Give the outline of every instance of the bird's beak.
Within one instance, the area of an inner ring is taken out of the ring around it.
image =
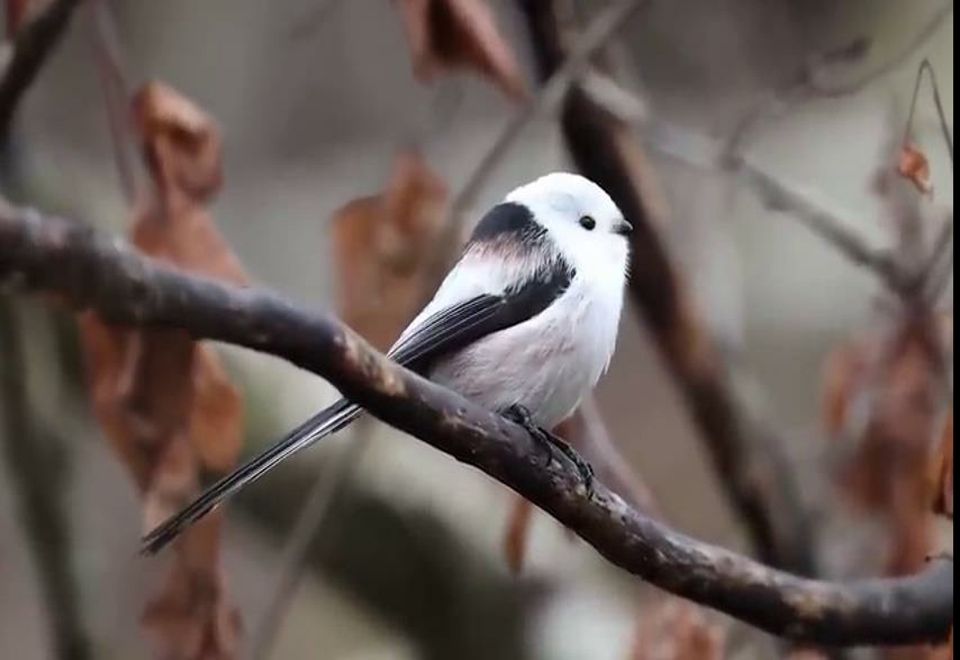
[[[613,233],[623,236],[627,236],[631,234],[633,230],[633,225],[624,219],[620,219],[613,227]]]

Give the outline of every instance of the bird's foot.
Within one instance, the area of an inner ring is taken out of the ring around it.
[[[547,454],[547,465],[553,457],[553,449],[558,450],[569,460],[574,464],[585,486],[588,496],[593,494],[594,471],[591,465],[581,457],[577,451],[568,443],[558,436],[537,426],[533,422],[529,410],[522,405],[516,404],[505,410],[503,416],[523,427]]]

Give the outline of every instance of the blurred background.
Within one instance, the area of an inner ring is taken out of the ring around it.
[[[738,144],[742,157],[836,217],[876,249],[898,249],[903,208],[913,209],[928,247],[953,213],[952,150],[947,152],[927,82],[922,85],[911,134],[929,162],[931,193],[883,188],[877,178],[895,167],[921,60],[930,60],[948,122],[953,118],[953,2],[917,0],[650,2],[606,41],[607,73],[590,78],[598,96],[629,124],[661,190],[662,236],[712,337],[748,380],[751,399],[783,438],[821,533],[821,573],[831,578],[884,572],[892,549],[888,512],[856,505],[831,462],[836,450],[823,409],[828,358],[852,337],[884,333],[897,318],[875,274],[852,263],[788,212],[772,211],[743,177],[703,163],[761,108]],[[106,231],[127,232],[135,215],[119,181],[104,87],[103,40],[134,90],[148,80],[163,81],[208,115],[221,132],[223,184],[206,206],[251,280],[310,306],[354,310],[343,281],[356,254],[338,254],[349,242],[343,205],[395,186],[407,156],[416,153],[449,198],[465,188],[493,142],[524,106],[476,71],[456,70],[425,84],[415,77],[400,4],[379,0],[230,0],[130,2],[85,2],[20,108],[4,161],[4,192],[11,201],[65,214]],[[227,598],[243,619],[244,639],[256,638],[269,609],[298,511],[318,476],[336,485],[272,644],[262,657],[350,659],[479,658],[607,659],[708,657],[689,650],[654,655],[651,638],[662,632],[664,595],[610,565],[539,510],[530,518],[522,571],[512,571],[503,546],[518,504],[508,489],[416,440],[374,422],[323,443],[251,488],[226,508],[221,565]],[[39,298],[8,299],[24,356],[22,373],[0,361],[6,379],[22,381],[21,412],[1,405],[8,444],[16,428],[39,428],[42,465],[29,472],[10,449],[0,476],[0,658],[57,658],[51,621],[74,616],[51,613],[50,570],[74,587],[83,658],[163,658],[140,619],[173,560],[137,558],[138,537],[146,523],[136,485],[92,416],[73,322]],[[623,461],[649,489],[663,518],[692,536],[748,553],[752,545],[663,362],[636,314],[625,312],[615,362],[596,393],[598,408]],[[245,404],[244,456],[253,452],[338,396],[324,381],[278,360],[227,346],[217,349]],[[511,188],[551,170],[571,168],[554,108],[530,120],[462,211],[465,229]],[[711,611],[695,610],[696,621],[730,658],[779,657],[786,652],[770,639]],[[521,12],[508,0],[488,0],[487,4],[531,94],[538,93],[531,41]],[[23,503],[38,485],[53,492],[60,535],[32,535]],[[561,2],[577,32],[610,2]],[[929,553],[952,550],[952,524],[938,517]],[[935,312],[952,320],[952,265]],[[127,137],[126,151],[147,188],[149,179]],[[813,92],[791,93],[803,71],[809,72]],[[357,434],[365,434],[365,451],[342,458]],[[44,538],[61,549],[61,559],[44,554]]]

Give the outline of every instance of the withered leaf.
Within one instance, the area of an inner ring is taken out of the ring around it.
[[[930,463],[929,476],[930,487],[932,495],[932,507],[935,512],[952,518],[953,514],[953,437],[954,433],[953,420],[953,413],[951,409],[948,415]]]
[[[163,83],[154,81],[148,83],[136,93],[132,101],[132,113],[142,145],[144,158],[163,203],[178,202],[180,196],[186,196],[195,202],[204,201],[218,191],[222,182],[221,159],[221,143],[219,131],[211,119],[191,101]]]
[[[441,74],[451,70],[469,68],[486,76],[495,82],[508,97],[521,101],[527,98],[526,86],[512,51],[498,30],[494,16],[484,0],[398,0],[413,60],[414,73],[420,81],[429,82]]]
[[[520,495],[514,495],[512,508],[509,514],[503,542],[504,559],[512,573],[517,574],[522,572],[527,556],[530,530],[533,520],[534,505]],[[575,415],[559,423],[552,432],[565,440],[582,452],[585,444],[582,440],[584,423],[579,410]],[[564,528],[567,540],[572,542],[577,538],[575,533],[568,528]],[[596,462],[597,456],[585,454],[587,460]]]
[[[951,627],[949,636],[947,642],[938,651],[939,654],[935,660],[953,660],[954,654],[954,629]]]
[[[337,300],[342,319],[377,347],[385,351],[417,312],[427,288],[433,285],[429,280],[431,266],[437,247],[435,243],[448,205],[447,188],[416,152],[404,152],[397,157],[389,183],[382,194],[351,201],[335,213],[332,227],[335,264],[337,275]]]
[[[229,660],[237,657],[242,625],[238,611],[229,605],[222,578],[215,567],[194,565],[182,561],[175,563],[161,592],[146,608],[141,618],[141,624],[162,658],[187,658],[199,660]],[[215,544],[219,525],[215,518],[207,518],[197,524],[197,532],[207,532],[212,538],[201,545],[208,547]]]
[[[825,429],[831,437],[835,437],[844,430],[851,398],[855,393],[855,388],[867,369],[868,358],[859,344],[849,341],[835,348],[829,353],[822,369],[821,400],[821,415]]]
[[[907,143],[902,146],[899,157],[897,171],[902,177],[908,180],[923,194],[928,194],[932,192],[931,176],[929,162],[923,153],[916,145]]]
[[[514,575],[521,573],[525,562],[527,551],[530,527],[532,522],[533,506],[530,502],[521,496],[515,494],[506,530],[503,548],[504,556],[508,567]]]
[[[900,320],[889,336],[866,336],[854,339],[832,352],[825,370],[823,412],[825,426],[835,435],[850,443],[848,456],[838,473],[842,488],[852,501],[882,516],[888,525],[893,547],[887,570],[892,576],[913,572],[923,565],[932,548],[930,440],[939,426],[939,376],[929,351],[931,319]]]
[[[90,312],[79,319],[95,414],[117,454],[128,467],[143,498],[143,527],[150,529],[195,497],[203,472],[224,472],[235,463],[242,441],[243,407],[240,394],[230,381],[214,349],[177,330],[118,328],[106,324]],[[217,229],[205,205],[221,184],[220,139],[214,123],[197,106],[168,86],[151,82],[134,96],[133,109],[145,163],[153,184],[136,204],[132,213],[131,242],[144,253],[191,271],[241,284],[247,279],[239,262]],[[185,532],[177,544],[175,560],[162,591],[149,604],[142,620],[146,631],[155,641],[161,656],[175,660],[193,660],[235,657],[240,618],[227,602],[218,558],[221,517],[213,514]]]
[[[215,352],[206,346],[197,351],[195,367],[192,371],[194,404],[190,412],[188,434],[204,468],[215,473],[227,472],[237,461],[243,438],[243,403],[239,392],[229,379]]]
[[[5,17],[6,35],[7,39],[12,39],[16,34],[22,25],[25,16],[31,0],[5,0]]]
[[[669,598],[652,610],[641,613],[630,656],[630,660],[720,660],[724,655],[725,633],[721,627],[709,623],[704,616],[702,610],[693,604],[674,598]]]

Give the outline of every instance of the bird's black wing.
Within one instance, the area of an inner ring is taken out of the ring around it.
[[[566,290],[574,274],[570,268],[562,264],[553,264],[539,275],[499,295],[487,294],[469,299],[438,312],[429,317],[415,330],[400,340],[387,355],[396,362],[421,373],[426,371],[433,360],[461,349],[488,335],[520,323],[537,315]],[[209,487],[193,502],[146,535],[142,541],[142,553],[153,554],[160,550],[191,524],[195,522],[230,496],[258,478],[290,456],[348,425],[358,417],[362,409],[344,398],[313,416],[278,442]]]

